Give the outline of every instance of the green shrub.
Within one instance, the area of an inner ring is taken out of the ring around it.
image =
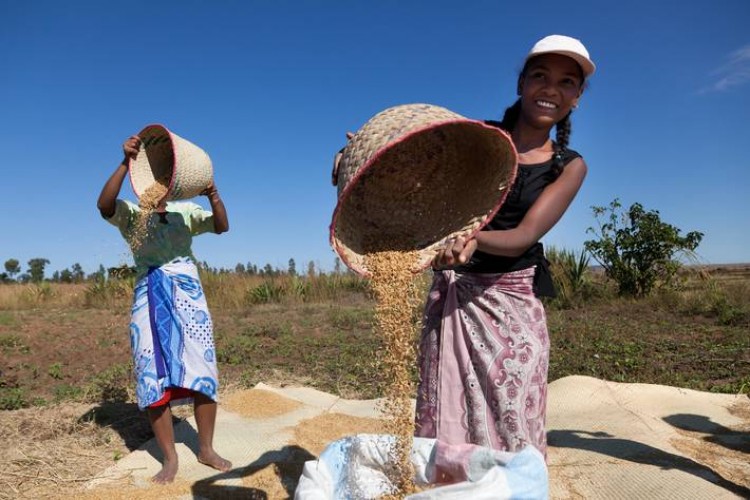
[[[56,402],[59,402],[71,400],[80,400],[83,393],[83,389],[79,387],[74,386],[67,384],[62,384],[54,387],[54,398]]]
[[[585,250],[577,254],[573,251],[551,247],[545,252],[550,265],[550,269],[558,296],[551,303],[556,306],[565,309],[577,307],[591,294],[591,288],[589,276],[589,258]]]
[[[0,387],[0,410],[16,410],[30,406],[26,396],[24,390],[20,388],[4,388]]]
[[[49,282],[40,282],[27,285],[21,295],[21,300],[22,304],[28,307],[36,307],[41,305],[53,298],[55,294]]]
[[[132,297],[135,284],[135,280],[132,276],[128,278],[112,278],[105,280],[96,280],[87,287],[85,293],[85,306],[93,308],[128,308]]]
[[[273,281],[263,281],[261,284],[249,290],[247,297],[249,304],[259,304],[276,303],[280,302],[284,292],[284,289],[279,285]]]
[[[593,207],[594,214],[597,219],[598,228],[588,228],[587,232],[594,234],[597,239],[589,240],[584,243],[585,248],[604,268],[607,275],[618,283],[620,294],[639,297],[648,295],[656,285],[671,285],[681,265],[676,256],[694,257],[693,253],[702,240],[703,233],[693,231],[684,236],[680,236],[680,229],[661,221],[658,210],[646,211],[640,203],[635,203],[624,213],[620,213],[621,205],[617,198],[607,207]],[[604,217],[604,222],[598,219]]]
[[[20,336],[16,334],[2,334],[0,337],[0,349],[4,352],[15,351],[24,352],[28,352],[29,348],[24,344]]]
[[[62,364],[58,362],[56,362],[49,366],[48,371],[48,375],[52,378],[58,380],[62,379],[63,378],[62,369]]]
[[[692,286],[690,290],[675,291],[661,290],[655,297],[663,308],[677,310],[685,314],[702,316],[709,318],[715,318],[718,324],[726,326],[737,326],[750,324],[750,290],[744,283],[734,284],[726,284],[710,277],[702,277],[699,286]]]
[[[131,400],[130,396],[132,388],[132,365],[128,363],[114,365],[91,378],[86,385],[84,392],[84,399],[91,402],[126,402]]]

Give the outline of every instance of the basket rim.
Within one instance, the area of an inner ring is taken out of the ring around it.
[[[517,150],[509,134],[500,128],[488,124],[480,120],[462,117],[432,122],[422,127],[416,128],[401,136],[397,139],[380,148],[355,174],[349,181],[339,197],[337,201],[329,228],[329,241],[335,252],[345,265],[365,278],[372,275],[367,269],[357,265],[347,257],[350,252],[343,251],[342,247],[343,243],[336,237],[336,229],[340,213],[344,204],[355,187],[359,178],[363,175],[391,148],[417,134],[447,125],[456,123],[478,126],[492,131],[507,141],[513,154],[514,166],[508,179],[508,187],[504,189],[491,211],[487,213],[483,221],[468,234],[469,239],[473,237],[489,223],[504,203],[517,174],[518,164]],[[414,274],[418,274],[430,265],[431,260],[426,263],[421,263],[418,268],[412,270]],[[428,249],[441,242],[439,241],[422,250]]]
[[[164,130],[168,135],[170,139],[170,146],[172,150],[172,165],[170,181],[167,192],[164,196],[168,198],[170,193],[173,189],[176,177],[175,172],[175,168],[177,160],[175,145],[175,134],[168,128],[164,125],[159,123],[152,123],[144,126],[136,135],[140,138],[140,134],[150,128],[159,128]],[[133,177],[132,165],[135,160],[132,158],[128,158],[128,175],[132,189],[136,196],[136,197],[140,198],[141,194],[136,189]]]

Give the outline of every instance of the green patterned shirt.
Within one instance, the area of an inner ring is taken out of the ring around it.
[[[129,201],[117,199],[115,214],[106,220],[117,227],[131,248],[138,276],[145,274],[149,267],[158,267],[178,257],[187,257],[197,263],[191,249],[193,236],[208,232],[214,232],[214,218],[212,213],[193,202],[167,202],[166,213],[162,214],[155,212],[151,214],[147,223],[147,233],[141,244],[135,250],[131,241],[131,236],[141,211],[138,206]]]

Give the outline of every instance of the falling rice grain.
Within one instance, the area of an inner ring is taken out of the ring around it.
[[[383,342],[383,350],[380,357],[385,379],[385,401],[382,408],[388,432],[396,437],[395,446],[389,451],[390,467],[386,473],[398,492],[382,499],[398,499],[415,491],[413,466],[410,459],[414,430],[414,418],[412,413],[411,396],[414,390],[409,367],[415,360],[416,325],[413,312],[417,303],[417,288],[412,270],[416,267],[418,256],[417,251],[384,251],[365,255],[365,264],[371,275],[371,287],[376,298],[375,327]]]
[[[158,179],[145,190],[139,198],[139,205],[140,211],[130,234],[130,244],[133,251],[137,251],[143,243],[148,235],[148,223],[151,215],[156,209],[161,201],[167,193],[169,188],[169,178]]]

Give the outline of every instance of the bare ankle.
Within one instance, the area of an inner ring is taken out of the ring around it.
[[[178,458],[176,455],[172,457],[165,457],[162,464],[162,469],[157,474],[152,477],[152,481],[158,484],[165,484],[173,482],[177,472],[179,464]]]

